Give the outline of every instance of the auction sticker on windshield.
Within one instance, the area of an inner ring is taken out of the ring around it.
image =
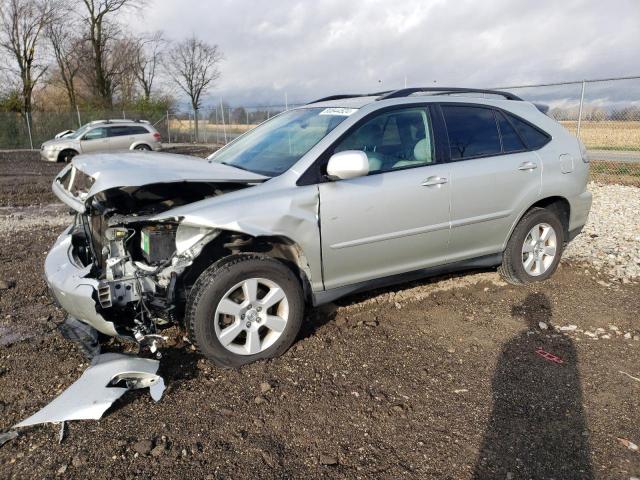
[[[320,115],[324,115],[345,116],[349,116],[356,112],[357,110],[358,109],[350,108],[341,108],[334,107],[330,108],[327,108],[318,114]]]

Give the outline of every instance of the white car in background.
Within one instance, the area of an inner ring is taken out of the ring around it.
[[[142,120],[98,120],[86,124],[76,131],[71,133],[69,131],[61,132],[53,139],[42,144],[40,152],[43,160],[53,162],[61,162],[68,163],[72,158],[81,153],[90,153],[109,152],[125,150],[150,150],[157,151],[161,149],[161,135],[149,122]]]

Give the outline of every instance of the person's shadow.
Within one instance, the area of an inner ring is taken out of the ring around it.
[[[571,339],[564,335],[553,336],[552,309],[547,296],[540,293],[528,294],[523,304],[513,308],[512,315],[522,317],[526,322],[528,328],[506,343],[499,358],[492,382],[493,400],[493,410],[474,471],[473,479],[558,479],[592,479],[593,475],[590,460],[589,435],[582,405],[582,393],[575,347]],[[543,357],[539,349],[559,357],[555,362]],[[544,322],[550,329],[546,332],[540,333],[539,322]]]

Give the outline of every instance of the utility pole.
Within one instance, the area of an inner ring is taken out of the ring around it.
[[[580,135],[581,123],[583,111],[583,107],[585,90],[585,85],[586,83],[583,79],[581,87],[581,96],[580,100],[578,118],[577,127],[577,131],[576,135],[579,139]]]
[[[224,108],[222,100],[222,98],[220,98],[220,103],[222,118],[223,131],[225,144],[229,143],[228,142],[226,128],[225,120],[224,115]]]
[[[166,116],[167,134],[168,138],[168,142],[171,143],[170,126],[170,122],[169,124],[170,119],[169,116],[169,112],[167,109]]]

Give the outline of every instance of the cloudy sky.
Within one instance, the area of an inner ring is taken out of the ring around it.
[[[335,93],[365,92],[403,87],[406,78],[410,86],[438,85],[488,87],[631,75],[640,75],[640,0],[424,0],[420,1],[336,0],[295,1],[291,0],[148,0],[141,23],[138,11],[131,25],[141,31],[164,30],[169,38],[179,39],[192,34],[219,45],[226,57],[221,66],[222,75],[211,97],[221,96],[232,104],[259,104],[283,102],[285,91],[291,104]]]

